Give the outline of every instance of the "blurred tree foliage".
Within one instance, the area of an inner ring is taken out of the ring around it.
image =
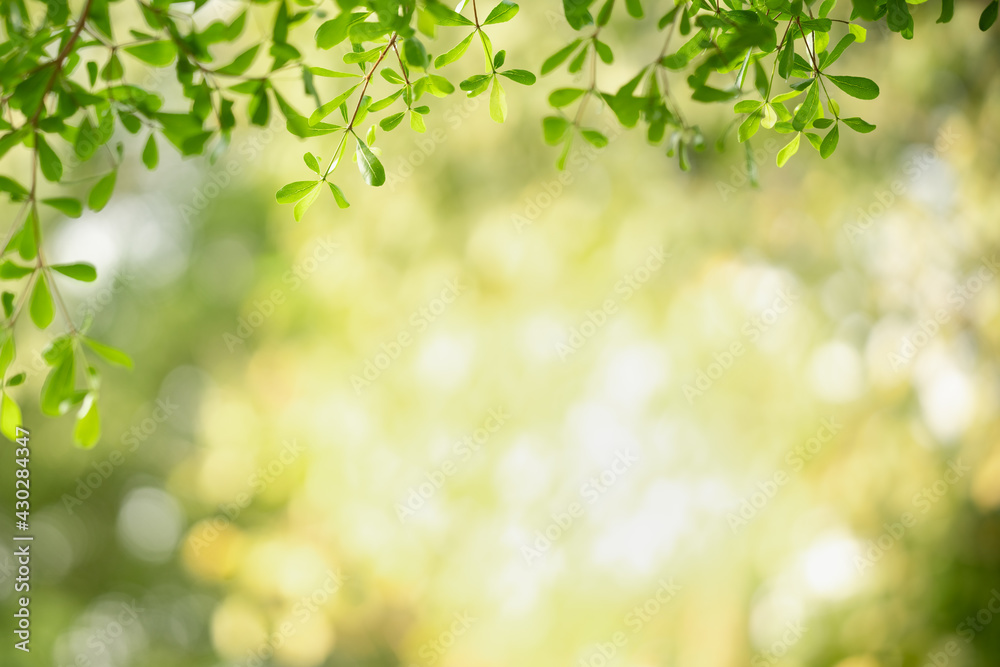
[[[48,416],[76,410],[75,442],[89,448],[100,439],[100,374],[93,360],[131,367],[129,355],[85,335],[91,322],[74,320],[63,305],[57,275],[92,282],[97,274],[88,262],[50,263],[45,259],[40,204],[72,218],[107,205],[115,187],[127,142],[115,138],[116,127],[142,138],[141,160],[149,170],[157,166],[162,145],[171,144],[184,156],[207,153],[216,159],[227,150],[239,115],[258,127],[268,126],[273,112],[282,114],[288,133],[329,148],[328,158],[309,151],[302,156],[310,177],[289,182],[276,193],[278,203],[292,204],[298,221],[327,189],[339,208],[350,206],[344,190],[332,179],[349,148],[363,181],[376,188],[386,183],[386,171],[375,143],[379,132],[391,132],[406,120],[415,133],[426,132],[427,96],[446,97],[457,89],[442,71],[461,59],[474,41],[481,46],[485,68],[457,83],[469,98],[489,93],[489,116],[502,124],[509,113],[504,82],[531,86],[537,79],[529,70],[509,65],[507,50],[494,48],[491,30],[517,17],[519,6],[506,0],[487,8],[462,0],[454,9],[436,0],[337,0],[333,16],[324,2],[273,0],[251,2],[233,17],[204,22],[207,0],[179,4],[170,0],[85,0],[75,13],[64,0],[10,0],[1,9],[4,40],[0,50],[0,154],[28,152],[25,172],[0,177],[0,190],[21,208],[5,234],[2,278],[10,282],[2,295],[5,323],[0,350],[0,373],[5,387],[18,386],[25,374],[11,371],[15,355],[14,326],[25,305],[35,326],[46,330],[59,310],[69,333],[54,338],[44,357],[50,368],[39,401]],[[610,141],[603,131],[588,124],[588,103],[606,104],[625,128],[644,123],[650,144],[662,144],[687,170],[693,151],[706,146],[700,119],[681,112],[680,97],[706,103],[735,103],[737,134],[744,146],[748,178],[756,178],[756,154],[749,141],[762,127],[789,136],[774,158],[782,167],[806,141],[826,159],[838,148],[842,126],[860,134],[874,131],[875,125],[842,109],[834,94],[870,101],[879,95],[879,86],[870,77],[843,73],[835,65],[848,48],[867,39],[867,25],[882,25],[910,40],[915,23],[905,0],[802,1],[776,0],[695,0],[670,3],[667,12],[647,18],[652,3],[635,0],[562,0],[563,19],[582,35],[541,62],[542,75],[566,65],[570,73],[590,72],[582,86],[557,88],[548,98],[556,113],[543,119],[545,141],[562,147],[557,164],[563,170],[575,140],[603,149]],[[622,86],[608,91],[598,85],[598,64],[611,65],[624,45],[608,43],[606,26],[623,11],[630,20],[646,21],[663,36],[662,48]],[[57,189],[48,197],[45,182],[70,188],[69,175],[85,162],[91,187],[82,199]],[[0,427],[9,438],[22,415],[10,392],[2,393]],[[246,39],[248,15],[267,11],[269,29],[266,39]],[[986,31],[996,21],[998,1],[991,0],[982,12],[978,28]],[[159,91],[169,82],[179,86],[183,98],[165,101]],[[938,23],[952,20],[953,0],[943,0]],[[335,67],[327,67],[330,49],[345,51]],[[289,99],[302,99],[314,111],[302,114]],[[670,78],[686,72],[686,88]],[[377,94],[376,74],[386,86]]]

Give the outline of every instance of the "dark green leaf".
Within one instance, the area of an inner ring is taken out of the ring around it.
[[[176,48],[174,44],[171,40],[160,40],[158,41],[123,47],[123,50],[133,56],[140,60],[156,67],[164,67],[170,64],[174,59],[176,55]]]
[[[55,265],[51,265],[51,269],[76,280],[86,282],[92,282],[96,280],[97,274],[95,267],[88,263],[78,263]]]
[[[869,100],[877,98],[879,94],[879,87],[871,80],[863,77],[847,76],[835,76],[829,75],[826,77],[840,89],[847,94],[858,99]]]
[[[88,198],[88,207],[95,211],[100,211],[106,206],[112,194],[116,182],[117,170],[113,170],[100,179],[91,191]]]
[[[577,39],[572,42],[545,60],[541,68],[541,74],[544,75],[552,71],[561,64],[578,48],[582,41],[581,39]]]
[[[30,315],[33,322],[41,329],[45,329],[51,324],[54,314],[54,304],[44,274],[39,274],[32,293],[30,307]]]
[[[995,23],[998,16],[998,9],[1000,9],[1000,2],[997,0],[993,0],[985,9],[982,13],[979,20],[979,27],[981,31],[986,31]]]
[[[384,169],[382,164],[366,144],[356,136],[357,144],[356,154],[359,170],[366,183],[371,186],[378,187],[384,184],[386,178]]]
[[[876,129],[875,125],[869,123],[858,117],[841,118],[846,125],[855,131],[861,133],[869,133]]]
[[[550,116],[543,119],[543,132],[546,143],[552,145],[556,145],[560,143],[566,134],[570,125],[569,121],[564,118],[556,116]]]
[[[60,211],[67,216],[73,218],[79,218],[82,214],[82,205],[80,201],[74,198],[66,197],[52,198],[40,200],[45,204]]]

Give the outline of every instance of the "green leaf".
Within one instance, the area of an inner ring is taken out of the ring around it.
[[[609,142],[606,136],[600,132],[595,130],[585,129],[580,131],[584,139],[597,148],[603,148],[607,146]]]
[[[94,447],[100,438],[101,426],[97,399],[92,393],[88,393],[85,398],[78,413],[74,430],[74,442],[82,448],[87,449]]]
[[[982,13],[979,20],[979,27],[981,31],[986,31],[995,23],[998,16],[998,9],[1000,9],[1000,2],[997,0],[993,0],[985,9]]]
[[[423,133],[426,132],[426,126],[422,116],[422,115],[411,110],[410,115],[410,125],[413,130],[419,133]]]
[[[937,21],[937,23],[947,23],[952,20],[954,12],[954,0],[942,0],[942,8],[940,16]]]
[[[133,369],[133,362],[129,355],[125,352],[87,337],[83,337],[83,340],[89,348],[93,350],[98,356],[109,363],[129,369]]]
[[[19,183],[10,178],[4,176],[0,176],[0,191],[6,192],[11,195],[12,200],[19,201],[25,199],[29,196],[29,191]]]
[[[403,85],[405,81],[402,76],[401,76],[391,68],[383,66],[379,73],[388,82],[395,85]]]
[[[370,112],[376,112],[388,107],[397,99],[402,95],[405,89],[401,88],[384,98],[368,105],[367,110]]]
[[[34,272],[34,268],[21,266],[9,261],[5,261],[0,266],[0,279],[7,280],[12,280],[19,279]]]
[[[50,416],[57,416],[65,413],[69,406],[68,400],[72,397],[75,388],[74,384],[75,376],[75,356],[70,345],[47,376],[42,387],[40,399],[40,407],[43,413]]]
[[[613,63],[614,57],[613,52],[610,46],[600,40],[596,39],[593,41],[596,52],[604,64],[609,64]]]
[[[569,120],[556,116],[550,116],[543,119],[543,131],[545,142],[551,145],[557,145],[563,140],[570,126]]]
[[[441,76],[432,74],[428,74],[427,79],[430,86],[430,92],[438,97],[447,96],[454,92],[455,88],[453,84],[445,78]]]
[[[22,414],[18,405],[5,390],[2,394],[2,403],[0,403],[0,430],[7,439],[13,442],[17,440],[18,434],[18,427],[23,425]]]
[[[499,80],[494,77],[490,103],[490,115],[493,120],[499,123],[504,123],[507,113],[507,106],[505,93]]]
[[[699,86],[693,91],[692,96],[693,100],[707,103],[729,101],[738,95],[740,91],[738,89],[732,90],[722,90],[708,86]]]
[[[839,125],[835,125],[829,132],[824,139],[821,145],[820,152],[821,156],[825,159],[829,157],[836,150],[839,140]]]
[[[815,116],[819,108],[819,82],[814,80],[807,92],[805,100],[800,106],[792,121],[793,128],[797,131],[802,131],[805,127]]]
[[[777,123],[778,117],[774,106],[770,104],[765,104],[761,109],[762,115],[761,122],[761,126],[771,130],[775,125]]]
[[[371,150],[360,138],[355,135],[357,142],[356,156],[359,170],[365,181],[369,185],[375,187],[382,186],[385,182],[386,178],[384,169],[382,164]]]
[[[158,165],[158,150],[154,134],[150,134],[144,147],[142,154],[142,161],[148,170],[153,170]]]
[[[415,37],[409,37],[404,40],[402,54],[407,65],[414,69],[423,70],[429,66],[430,62],[430,58],[423,43]]]
[[[44,273],[40,273],[33,289],[30,305],[30,315],[32,320],[39,329],[46,329],[51,323],[54,316],[54,306]]]
[[[303,157],[304,162],[308,168],[318,174],[321,174],[319,163],[317,158],[310,152],[306,152]]]
[[[816,133],[812,132],[803,132],[804,135],[815,150],[820,151],[822,146],[823,138]]]
[[[734,112],[742,114],[745,113],[751,113],[761,108],[762,102],[755,100],[740,100],[734,107]]]
[[[845,124],[853,130],[860,133],[869,133],[876,129],[876,126],[865,121],[859,117],[841,118]]]
[[[802,90],[793,90],[785,93],[780,94],[772,98],[771,102],[776,103],[780,103],[796,97],[802,93]]]
[[[476,33],[472,32],[453,48],[447,52],[437,57],[434,62],[435,67],[439,69],[461,58],[467,50]]]
[[[858,99],[869,100],[877,98],[880,92],[879,87],[871,80],[863,77],[849,76],[839,76],[827,75],[827,78],[840,89],[847,94]]]
[[[40,200],[45,204],[58,210],[68,217],[75,218],[79,218],[82,214],[82,205],[80,201],[74,198],[66,197],[52,198]]]
[[[88,263],[79,262],[70,264],[52,265],[50,268],[66,276],[79,281],[86,282],[92,282],[96,280],[97,274],[95,267]]]
[[[779,168],[784,166],[793,155],[798,151],[801,138],[801,133],[796,133],[793,139],[781,149],[779,151],[776,158],[776,163]]]
[[[319,67],[309,67],[308,69],[311,74],[318,76],[329,78],[358,78],[363,75],[356,73],[349,73],[337,71]]]
[[[34,259],[37,255],[37,240],[35,235],[35,231],[38,224],[38,216],[36,208],[32,206],[21,232],[18,247],[18,252],[22,259],[27,260]]]
[[[758,109],[749,115],[740,125],[738,129],[738,139],[741,144],[751,138],[758,130],[760,126],[762,115],[762,110]]]
[[[566,60],[582,43],[582,39],[577,39],[572,42],[558,51],[543,62],[541,69],[541,74],[544,75],[552,71]]]
[[[474,75],[462,81],[459,85],[461,89],[467,91],[469,98],[475,97],[483,93],[489,89],[490,83],[493,77],[487,74],[481,75]]]
[[[0,377],[4,377],[16,355],[15,343],[12,331],[8,329],[2,333],[3,342],[0,346]]]
[[[489,14],[483,22],[483,25],[490,25],[510,21],[518,13],[519,9],[518,5],[504,1],[497,5]]]
[[[405,115],[405,112],[400,112],[389,116],[388,116],[380,120],[379,125],[384,131],[390,131],[400,124]]]
[[[216,70],[217,74],[234,76],[243,74],[252,64],[260,47],[260,44],[256,44],[235,58],[231,63]]]
[[[350,204],[341,189],[333,183],[327,182],[339,208],[344,209],[348,208]]]
[[[90,159],[96,151],[98,147],[96,139],[96,132],[90,120],[89,116],[85,115],[79,126],[74,142],[74,151],[77,157],[82,161],[86,161]]]
[[[309,192],[319,181],[310,180],[308,181],[298,181],[287,184],[278,190],[276,194],[276,201],[280,204],[287,204],[297,202]]]
[[[305,194],[296,204],[293,210],[294,218],[296,222],[300,221],[310,206],[314,203],[318,196],[320,191],[320,182],[316,181],[310,190],[308,190]]]
[[[536,78],[534,74],[526,70],[520,69],[513,69],[499,72],[499,74],[521,85],[532,85],[536,82]]]
[[[176,55],[176,48],[172,40],[160,40],[158,41],[123,47],[123,50],[138,59],[156,67],[164,67],[170,64],[174,59]]]
[[[100,179],[91,191],[88,198],[88,207],[95,211],[100,211],[106,206],[112,194],[116,182],[117,170],[115,169],[110,172]]]
[[[585,90],[576,88],[561,88],[553,91],[549,97],[549,104],[556,108],[562,108],[572,103],[586,92]]]
[[[321,121],[338,108],[347,100],[361,84],[357,84],[320,107],[320,108],[313,112],[309,118],[309,125],[315,125]]]
[[[864,27],[859,25],[855,23],[851,23],[848,27],[849,32],[854,35],[858,43],[863,43],[866,41],[867,31]]]
[[[35,138],[40,167],[43,174],[46,179],[52,182],[57,182],[61,179],[63,171],[63,166],[61,161],[56,153],[51,148],[41,135],[37,134]]]
[[[317,30],[315,34],[315,40],[319,48],[326,50],[332,48],[346,39],[348,34],[348,30],[355,17],[359,16],[363,18],[361,14],[353,14],[347,11],[344,11],[334,19],[324,22]]]
[[[626,7],[628,12],[630,16],[637,19],[643,17],[643,12],[640,0],[626,0]]]
[[[825,68],[831,65],[842,55],[846,48],[856,41],[856,35],[849,33],[844,36],[822,61],[821,67]]]
[[[433,18],[437,25],[446,26],[474,26],[474,22],[455,11],[448,8],[436,0],[427,3],[427,11]]]
[[[18,386],[24,383],[26,376],[26,372],[22,372],[12,376],[7,380],[6,385],[8,387]]]

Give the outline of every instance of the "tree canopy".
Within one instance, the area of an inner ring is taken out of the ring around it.
[[[809,2],[781,0],[688,0],[657,8],[647,0],[565,0],[551,8],[578,36],[537,64],[495,41],[498,25],[517,20],[519,5],[504,0],[496,4],[463,0],[453,7],[434,0],[257,0],[234,6],[199,0],[84,0],[76,8],[61,0],[10,0],[0,9],[4,39],[0,49],[0,155],[4,162],[0,191],[21,208],[6,230],[0,274],[5,325],[0,336],[0,372],[4,385],[0,429],[12,440],[21,412],[6,388],[22,384],[26,373],[16,371],[15,326],[25,308],[35,326],[48,330],[59,312],[67,332],[54,337],[43,356],[49,368],[40,395],[41,411],[54,417],[75,410],[77,444],[92,447],[100,437],[98,361],[130,368],[129,355],[87,336],[90,321],[74,321],[59,294],[58,280],[94,281],[97,271],[84,260],[54,265],[46,260],[43,221],[53,214],[78,218],[86,207],[99,212],[111,199],[119,170],[134,149],[147,169],[156,169],[161,151],[169,145],[184,156],[224,154],[238,125],[266,127],[278,113],[288,133],[307,141],[302,170],[275,194],[298,222],[320,198],[344,209],[358,180],[343,163],[353,161],[363,183],[379,188],[387,181],[377,138],[407,125],[415,133],[427,132],[427,117],[442,107],[431,98],[489,95],[489,117],[502,124],[508,116],[508,94],[564,67],[580,83],[553,89],[548,97],[552,112],[541,120],[544,140],[558,149],[555,163],[562,170],[576,143],[604,147],[609,138],[591,123],[590,111],[605,104],[624,128],[642,128],[651,145],[663,147],[682,169],[691,169],[693,153],[712,141],[722,150],[733,129],[753,179],[755,154],[750,141],[763,130],[785,136],[775,162],[783,167],[806,143],[827,159],[835,153],[843,130],[867,135],[877,128],[863,118],[864,102],[880,95],[877,66],[861,72],[842,70],[839,60],[848,49],[863,48],[872,28],[914,38],[914,12],[928,11],[921,2],[866,0]],[[612,21],[633,22],[662,35],[662,47],[624,84],[608,90],[599,83],[599,70],[633,45],[614,41],[606,28]],[[687,101],[732,106],[730,130],[712,138],[703,134],[699,117],[682,109]],[[483,66],[469,77],[454,74],[470,51],[481,51]],[[998,0],[986,3],[977,27],[987,31],[997,19]],[[266,39],[248,33],[251,17],[267,15]],[[951,21],[954,0],[942,0],[938,23]]]

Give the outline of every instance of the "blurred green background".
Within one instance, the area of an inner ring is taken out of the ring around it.
[[[920,22],[912,43],[873,30],[843,67],[876,78],[883,92],[876,103],[842,102],[879,127],[872,135],[848,134],[830,161],[805,148],[783,171],[773,167],[778,140],[757,139],[761,188],[748,186],[740,147],[698,154],[691,174],[594,107],[593,123],[615,137],[604,151],[578,152],[561,178],[539,129],[548,90],[568,82],[554,75],[507,92],[512,114],[504,127],[490,122],[485,98],[437,100],[425,136],[402,131],[378,139],[390,183],[366,189],[350,164],[340,182],[354,206],[341,212],[326,197],[298,224],[272,193],[302,172],[301,153],[330,151],[269,130],[239,133],[215,165],[165,155],[159,171],[122,170],[115,198],[104,212],[52,223],[50,257],[95,262],[102,279],[66,293],[77,316],[95,312],[95,336],[132,353],[137,369],[105,376],[103,442],[91,452],[70,445],[71,421],[43,419],[31,406],[40,375],[18,395],[33,437],[33,652],[27,657],[3,643],[3,665],[190,667],[417,665],[428,667],[835,665],[839,667],[988,666],[1000,655],[1000,450],[996,447],[1000,332],[997,43],[974,28],[980,7],[963,6],[949,26]],[[512,67],[532,67],[571,38],[551,3],[539,3],[495,31]],[[624,47],[598,77],[602,88],[615,89],[657,49],[655,33],[625,23],[612,29]],[[730,111],[693,103],[686,107],[713,139],[726,128]],[[11,542],[0,543],[0,602],[13,610]],[[13,453],[0,459],[3,479],[13,479]]]

